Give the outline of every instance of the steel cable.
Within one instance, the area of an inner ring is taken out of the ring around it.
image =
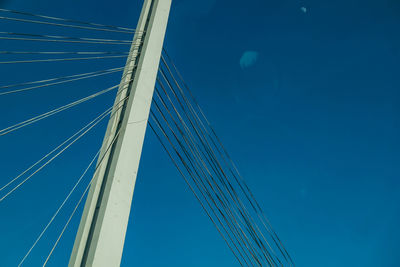
[[[74,134],[64,141],[63,142],[48,153],[29,167],[23,171],[18,175],[12,179],[6,184],[2,187],[0,188],[0,192],[6,188],[17,180],[22,176],[28,172],[36,166],[41,162],[47,158],[52,154],[63,146],[75,137],[85,130],[92,124],[99,119],[99,117],[103,116],[105,114],[101,114],[101,115],[89,123]],[[108,109],[107,112],[109,111]]]
[[[194,155],[194,153],[189,144],[189,152],[185,147],[185,146],[174,131],[171,126],[168,122],[163,113],[158,106],[157,102],[154,102],[157,110],[161,115],[166,124],[170,131],[173,135],[179,146],[182,150],[185,156],[188,160],[190,164],[193,169],[194,173],[193,175],[197,177],[196,179],[201,186],[198,187],[210,198],[211,202],[219,212],[223,219],[227,224],[235,239],[238,240],[238,243],[242,250],[246,253],[246,250],[243,249],[242,244],[243,240],[239,241],[241,237],[237,229],[234,225],[230,217],[226,217],[224,212],[222,212],[214,197],[212,195],[209,190],[213,192],[219,203],[222,203],[223,208],[225,209],[227,205],[224,205],[216,192],[214,187],[210,183],[208,179],[206,179],[206,184],[204,182],[202,177],[205,177],[206,175],[201,167],[198,166],[199,163],[197,158],[192,158],[191,154]],[[187,140],[184,136],[182,132],[177,125],[179,131],[183,137],[187,145]],[[206,185],[207,183],[210,187],[209,189]],[[193,163],[196,162],[197,164]]]
[[[98,151],[82,174],[81,175],[73,187],[63,201],[59,207],[53,215],[50,220],[46,225],[32,245],[19,263],[18,266],[19,267],[23,264],[26,259],[30,254],[33,249],[37,244],[50,226],[61,210],[70,197],[82,180],[85,175],[92,165],[100,152],[100,150],[98,150]]]
[[[174,105],[163,87],[161,83],[161,86],[163,89],[170,103],[181,122],[180,122],[184,127],[185,131],[189,131],[188,134],[190,136],[192,135],[189,130],[184,121],[183,121],[181,116],[174,106]],[[223,199],[226,199],[223,201],[229,201],[223,192],[219,187],[218,185],[212,177],[211,173],[210,172],[204,162],[204,161],[201,160],[202,164],[207,171],[212,181],[217,187],[218,190],[217,191],[221,193],[219,194],[222,194]],[[194,148],[197,152],[196,153],[198,158],[202,158],[203,157],[197,153],[199,153],[195,146]],[[231,218],[237,223],[235,218],[232,213],[231,216],[230,214]],[[201,151],[206,160],[207,161],[208,161],[207,157],[203,154],[203,151]],[[179,131],[179,127],[175,121],[175,124]],[[244,235],[247,241],[248,241],[246,235],[242,232]],[[239,227],[240,231],[243,231],[240,226]],[[156,92],[157,96],[159,95],[156,89]],[[190,139],[193,139],[193,137],[190,137]],[[197,142],[193,141],[191,142],[195,143]],[[222,204],[226,206],[226,204],[223,204],[222,202]],[[235,211],[234,211],[235,213],[237,212]]]
[[[242,267],[244,266],[238,255],[232,247],[227,239],[220,229],[215,221],[194,189],[184,173],[176,162],[159,135],[149,120],[149,125],[157,137],[164,149],[167,153],[170,158],[171,159],[185,181],[205,212],[212,222],[234,255]],[[184,166],[192,180],[195,180],[192,173],[188,170],[190,168],[185,163],[183,158],[174,145],[160,124],[156,122],[157,126],[161,131],[164,136],[172,147],[175,153],[178,157]],[[247,262],[239,250],[236,245],[232,240],[228,232],[228,239],[230,239],[233,244],[238,252],[241,258],[246,262]],[[226,233],[227,231],[223,225],[217,216],[219,223],[223,228]],[[156,120],[153,114],[150,115],[150,116],[154,122]],[[200,192],[205,200],[206,199],[201,190]],[[198,187],[197,181],[195,184]],[[207,202],[209,206],[211,205]]]
[[[26,33],[6,32],[0,31],[0,34],[6,35],[17,36],[31,37],[40,38],[60,39],[69,40],[91,41],[94,42],[108,42],[121,43],[125,43],[129,44],[133,42],[129,40],[104,39],[100,38],[75,37],[67,36],[52,35],[34,34],[30,33]]]
[[[255,223],[256,228],[255,230],[252,226],[249,230],[253,236],[255,232],[259,232],[264,240],[265,240],[268,246],[272,249],[270,245],[269,246],[268,241],[266,241],[264,236],[256,224]],[[246,225],[250,226],[253,224],[250,224],[247,218],[249,218],[247,214],[246,210],[242,211],[240,211],[240,212],[243,217],[245,221]],[[264,245],[262,243],[260,238],[256,236],[254,236],[255,240],[255,243],[256,241],[257,245],[261,245],[265,249]],[[276,259],[280,264],[280,261],[277,257]],[[237,194],[233,192],[235,196]],[[240,203],[238,204],[242,206],[242,204]],[[251,216],[250,219],[251,220],[252,220]],[[217,150],[219,150],[218,147]],[[253,204],[251,203],[250,203],[251,205]],[[275,239],[274,242],[276,242]],[[279,250],[281,250],[280,247]],[[275,252],[274,255],[276,255]],[[239,185],[241,186],[240,183]],[[241,203],[240,199],[239,200]],[[198,116],[197,114],[196,116]],[[231,186],[230,184],[229,186]]]
[[[65,58],[45,59],[28,60],[24,60],[4,61],[0,61],[0,64],[9,64],[28,63],[48,62],[73,61],[78,60],[86,60],[101,59],[120,58],[124,58],[127,56],[125,55],[117,55],[115,56],[108,56],[94,57],[90,57],[70,58]]]
[[[176,72],[180,78],[183,83],[185,88],[190,94],[199,111],[203,118],[206,122],[212,133],[215,138],[224,152],[223,155],[215,143],[213,139],[211,139],[213,144],[221,154],[224,161],[226,163],[224,154],[228,159],[236,172],[236,174],[232,171],[231,167],[229,167],[232,174],[254,210],[265,228],[268,232],[272,238],[275,244],[278,248],[287,262],[288,261],[291,266],[294,266],[294,263],[283,244],[272,227],[258,203],[247,185],[245,181],[241,176],[232,160],[209,122],[201,108],[195,99],[190,89],[184,81],[182,77],[174,64],[169,57],[164,49],[164,52],[171,62]],[[207,129],[201,121],[203,127],[207,132]],[[200,121],[202,120],[197,115]],[[208,132],[209,137],[211,138],[211,136]],[[239,175],[240,180],[236,175]]]
[[[213,164],[216,160],[210,153],[207,149],[208,145],[208,143],[204,143],[202,136],[201,138],[201,133],[199,133],[192,121],[192,120],[185,110],[185,108],[180,101],[167,77],[165,75],[161,69],[161,72],[166,80],[169,87],[177,99],[189,121],[196,133],[203,146],[206,150],[207,153],[210,158]],[[235,200],[232,196],[232,194],[228,188],[228,187],[221,176],[222,175],[217,173],[219,172],[214,169],[215,172],[218,176],[223,185],[226,189],[233,200],[235,201]],[[266,258],[270,265],[272,264],[271,261],[271,256],[270,256],[268,251],[262,250]],[[214,164],[214,168],[219,168],[223,175],[223,171],[219,165],[218,167]],[[259,247],[259,241],[258,243],[256,238],[255,242]],[[248,230],[252,232],[253,229]],[[249,233],[253,236],[254,236],[251,232]],[[227,179],[225,175],[224,173],[225,179]],[[229,181],[227,181],[229,185],[230,185]]]
[[[248,245],[252,246],[251,245],[248,240],[246,235],[238,224],[227,203],[228,200],[223,192],[214,179],[211,173],[202,159],[202,157],[199,153],[199,151],[196,146],[191,133],[184,121],[177,111],[168,95],[166,95],[170,102],[170,104],[180,120],[180,124],[183,125],[184,130],[190,138],[188,140],[185,135],[180,128],[178,124],[173,118],[173,116],[166,105],[164,101],[156,88],[156,94],[157,96],[172,119],[176,127],[185,141],[189,148],[197,163],[198,164],[203,165],[197,167],[202,174],[201,175],[206,178],[206,182],[211,188],[218,200],[222,205],[225,211],[228,215],[229,222],[233,228],[233,232],[236,232],[243,243],[249,249]],[[155,101],[155,107],[162,113],[157,103]],[[241,239],[240,231],[243,235],[245,240]],[[191,162],[190,157],[186,151],[185,153]],[[252,255],[254,256],[255,251],[251,248],[249,248],[253,251]],[[203,170],[204,168],[208,174],[204,173]],[[219,196],[220,193],[222,196],[222,200]],[[208,175],[212,182],[207,178]],[[184,151],[185,149],[183,146],[182,148]],[[194,165],[193,168],[197,168]],[[171,127],[171,131],[173,131]],[[218,206],[217,204],[214,205]],[[176,134],[173,135],[176,136]]]
[[[59,242],[75,213],[78,208],[84,197],[90,188],[95,176],[95,174],[102,163],[104,158],[104,154],[101,158],[97,165],[92,178],[82,194],[80,198],[74,208],[70,216],[64,226],[56,241],[50,251],[43,265],[41,266],[46,266],[51,256]],[[105,153],[111,148],[119,134],[119,131],[118,131],[111,142],[107,149]]]
[[[2,197],[0,198],[0,202],[1,202],[16,190],[29,180],[37,173],[45,167],[60,155],[72,145],[77,142],[80,138],[87,134],[90,130],[100,122],[107,115],[103,115],[102,119],[100,119],[95,122],[91,125],[84,131],[80,134],[73,140],[63,148],[36,170],[12,189],[8,192]]]
[[[131,43],[119,42],[114,42],[94,41],[74,40],[50,39],[31,38],[21,37],[8,37],[0,36],[0,39],[5,40],[24,41],[28,41],[47,42],[68,43],[75,43],[94,44],[98,44],[117,45],[131,45]]]
[[[87,167],[81,175],[75,184],[64,199],[63,201],[44,228],[28,251],[24,256],[18,265],[19,266],[21,266],[26,259],[30,254],[33,249],[37,244],[50,226],[61,210],[70,197],[77,187],[81,182],[83,178],[93,164],[95,160],[99,155],[101,151],[101,148],[100,148],[91,161]],[[94,121],[98,119],[101,120],[105,118],[108,114],[112,113],[114,107],[110,107],[98,117],[94,120]],[[99,161],[100,162],[96,165],[99,166],[99,163],[103,160],[104,154]],[[117,107],[117,111],[119,108],[121,107]],[[114,114],[109,115],[112,117],[113,115]],[[116,111],[115,109],[114,112]],[[96,169],[98,168],[97,166]]]
[[[279,249],[285,259],[288,260],[290,265],[294,265],[293,261],[289,254],[274,230],[272,229],[270,224],[264,213],[251,192],[243,178],[240,175],[236,167],[226,151],[211,125],[205,116],[201,108],[195,99],[190,89],[184,81],[181,75],[174,64],[165,50],[164,49],[164,53],[170,61],[176,72],[178,76],[183,83],[185,88],[190,94],[192,99],[196,105],[200,113],[208,126],[214,137],[216,139],[225,155],[222,155],[224,162],[226,156],[231,164],[234,170],[230,169],[235,179],[259,218],[265,228],[270,234],[274,242]],[[204,129],[206,129],[204,125],[200,120],[201,124],[203,125]],[[212,138],[212,143],[216,144]],[[236,177],[235,172],[240,177]],[[218,147],[217,146],[217,150],[220,151]],[[209,134],[209,135],[211,139],[211,135]]]
[[[85,79],[96,77],[113,73],[122,71],[125,68],[121,67],[123,68],[116,68],[103,71],[100,71],[82,74],[67,76],[56,78],[39,81],[30,82],[24,83],[5,86],[0,88],[6,88],[18,86],[23,85],[34,84],[41,83],[49,81],[58,81],[56,82],[52,82],[34,86],[13,90],[6,91],[4,92],[0,92],[0,96],[2,95],[6,95],[20,92],[32,90],[34,89],[46,87],[59,84]],[[77,78],[72,78],[75,77]]]
[[[93,26],[103,27],[121,30],[133,32],[135,31],[135,29],[110,25],[100,24],[96,23],[86,22],[78,20],[67,19],[49,16],[42,15],[19,11],[1,8],[0,11],[11,13],[28,16],[37,17],[46,19],[53,20],[68,22]]]
[[[86,55],[115,55],[128,54],[128,52],[112,52],[92,51],[85,51],[81,52],[69,51],[0,51],[0,54],[15,55],[37,54],[40,55],[44,54],[49,55],[69,54]]]
[[[101,91],[91,95],[70,103],[50,111],[31,118],[29,119],[0,130],[0,136],[7,134],[21,128],[36,122],[65,110],[94,98],[110,91],[120,86],[121,85],[117,85],[110,87]],[[125,84],[131,82],[131,80],[127,82],[125,82]]]
[[[71,78],[73,78],[88,75],[104,72],[120,69],[124,69],[124,67],[120,67],[118,68],[113,68],[105,70],[98,71],[72,75],[59,77],[41,80],[39,80],[27,82],[15,84],[0,86],[0,89],[8,88],[34,84],[49,82],[66,79]]]
[[[207,139],[204,138],[204,134],[201,130],[198,125],[196,127],[193,123],[191,117],[185,110],[185,108],[180,101],[177,95],[168,79],[161,68],[160,70],[162,75],[166,81],[170,89],[174,95],[177,99],[189,121],[196,133],[199,139],[203,145],[211,161],[213,169],[220,179],[223,185],[226,189],[234,202],[237,203],[239,211],[247,227],[251,227],[248,230],[250,234],[253,238],[257,245],[262,251],[267,260],[271,265],[271,259],[276,265],[275,261],[270,254],[266,249],[258,235],[255,230],[252,223],[250,223],[242,211],[243,208],[240,199],[237,198],[237,194],[234,190],[222,168],[211,149]],[[272,248],[269,244],[267,240],[264,239],[270,249],[277,259],[278,262],[280,262]],[[196,128],[200,129],[199,133]],[[217,165],[214,165],[216,161]],[[180,86],[177,84],[178,88]],[[204,140],[206,141],[204,144]],[[171,78],[175,79],[174,77]],[[224,178],[226,181],[225,183]],[[255,228],[259,229],[258,227]]]
[[[0,19],[12,21],[22,22],[29,23],[46,25],[57,26],[63,27],[74,28],[90,30],[105,31],[110,32],[117,32],[131,34],[133,33],[129,31],[116,30],[108,29],[104,29],[87,26],[81,26],[68,24],[56,23],[42,21],[26,19],[17,18],[0,16]]]

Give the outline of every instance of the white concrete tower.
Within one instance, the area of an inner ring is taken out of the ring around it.
[[[171,0],[145,0],[116,99],[114,104],[113,115],[110,119],[102,147],[97,167],[86,202],[69,263],[70,267],[86,266],[107,267],[112,267],[120,265],[135,183],[154,89],[171,4]]]

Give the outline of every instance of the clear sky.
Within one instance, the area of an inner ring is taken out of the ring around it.
[[[396,0],[250,0],[246,1],[232,0],[174,0],[164,45],[197,98],[297,265],[310,267],[369,266],[400,267],[398,249],[400,214],[400,2]],[[237,266],[236,261],[151,132],[147,131],[121,266]],[[0,266],[15,266],[27,251],[96,152],[101,143],[105,127],[105,121],[0,204]],[[114,93],[109,93],[96,99],[0,138],[1,186],[75,132],[112,104]],[[1,7],[53,16],[135,28],[143,1],[48,0],[0,0]],[[103,77],[6,96],[0,96],[0,129],[119,83],[120,73]],[[0,85],[100,70],[124,66],[125,59],[100,59],[90,61],[11,65],[0,64]],[[128,51],[129,46],[120,45],[48,44],[0,40],[0,51]],[[131,35],[48,27],[0,21],[0,31],[130,40]],[[45,259],[83,189],[82,186],[25,262],[25,266],[39,266]],[[50,266],[66,266],[78,224],[80,214],[76,214],[50,260]],[[0,54],[0,61],[25,58]]]

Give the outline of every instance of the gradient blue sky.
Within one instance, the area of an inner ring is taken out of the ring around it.
[[[174,0],[166,37],[165,46],[193,91],[298,266],[316,267],[347,266],[400,267],[398,249],[400,214],[400,2],[396,0],[338,0],[334,1],[266,0],[231,1],[215,0]],[[236,261],[176,171],[152,133],[148,130],[134,197],[134,202],[126,240],[122,266],[237,266]],[[100,146],[105,127],[103,123],[8,199],[0,203],[0,266],[15,266],[26,252]],[[113,103],[112,93],[9,135],[0,137],[1,185],[76,131]],[[2,7],[61,17],[131,27],[135,27],[143,1],[45,0],[9,0],[0,2]],[[1,128],[116,84],[120,75],[114,75],[0,98]],[[0,85],[124,66],[124,59],[89,62],[54,63],[18,66],[0,65]],[[0,21],[0,31],[15,31],[103,38],[130,39],[130,36],[7,23]],[[70,50],[127,51],[127,47],[110,48],[77,45],[33,44],[0,40],[0,50]],[[71,202],[26,262],[25,266],[37,266],[42,263],[73,207]],[[66,266],[80,217],[75,217],[51,259],[50,266]],[[74,194],[73,202],[77,201],[79,194]]]

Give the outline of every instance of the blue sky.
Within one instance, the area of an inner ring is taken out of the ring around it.
[[[166,48],[195,94],[216,130],[298,266],[316,267],[345,266],[400,266],[397,242],[400,238],[400,166],[400,65],[400,4],[397,0],[280,1],[258,0],[238,1],[207,0],[203,1],[174,0],[165,43]],[[236,261],[167,157],[152,133],[147,132],[126,241],[122,266],[237,266]],[[6,200],[0,203],[1,254],[0,266],[14,266],[21,259],[100,146],[105,127],[103,123]],[[112,104],[114,96],[110,93],[58,115],[0,138],[2,170],[0,180],[3,184],[72,134]],[[50,1],[0,0],[2,7],[60,17],[135,28],[142,1]],[[0,96],[1,128],[119,83],[119,74],[107,76],[11,96]],[[0,85],[124,66],[124,59],[108,59],[91,62],[50,63],[0,66]],[[131,39],[127,35],[31,26],[1,21],[1,30],[100,38]],[[39,44],[0,40],[1,50],[127,51],[127,47]],[[43,262],[73,207],[71,202],[26,261],[26,266],[36,266]],[[66,266],[79,219],[76,215],[51,259],[50,266]],[[72,201],[77,201],[79,194],[75,194]],[[11,57],[0,55],[2,61]]]

